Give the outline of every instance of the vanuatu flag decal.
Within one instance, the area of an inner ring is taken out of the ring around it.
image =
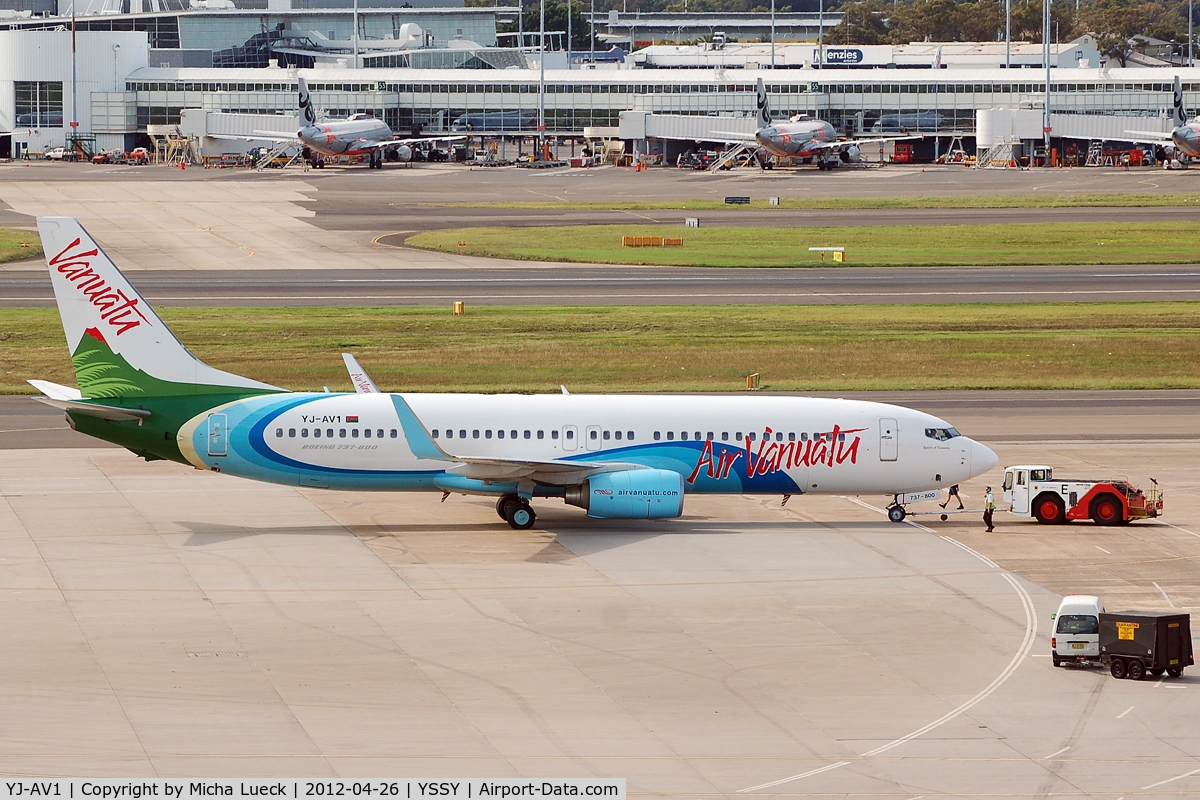
[[[358,423],[359,419],[358,415],[350,415],[346,417],[346,423]]]

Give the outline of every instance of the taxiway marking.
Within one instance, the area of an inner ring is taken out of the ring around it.
[[[1131,712],[1136,706],[1131,706],[1128,708],[1116,717],[1117,719],[1121,719]]]
[[[1198,768],[1189,772],[1155,783],[1142,787],[1143,790],[1147,790],[1155,788],[1200,773],[1200,768]]]

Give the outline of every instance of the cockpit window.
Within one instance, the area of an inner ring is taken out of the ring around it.
[[[1064,614],[1058,617],[1056,632],[1060,634],[1098,634],[1098,617],[1090,615]]]
[[[947,441],[962,435],[955,429],[950,427],[948,428],[925,428],[925,434],[926,436],[937,441]]]

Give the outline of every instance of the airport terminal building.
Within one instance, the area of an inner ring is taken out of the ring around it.
[[[631,63],[545,70],[543,86],[534,55],[512,50],[516,63],[474,58],[473,68],[353,67],[341,61],[304,70],[316,105],[331,117],[370,112],[399,132],[469,131],[476,135],[537,135],[538,109],[544,104],[547,135],[580,139],[587,131],[615,138],[624,114],[682,117],[748,117],[754,113],[756,79],[765,79],[775,118],[805,114],[827,120],[844,135],[905,131],[974,138],[980,111],[1040,112],[1045,99],[1045,69],[1027,62],[1012,69],[944,63],[940,66],[840,69],[810,63],[772,70],[755,63],[741,67],[647,69]],[[73,114],[80,132],[95,135],[98,147],[129,149],[144,138],[149,126],[180,124],[184,109],[290,117],[296,113],[296,72],[283,67],[155,66],[163,60],[145,31],[85,30],[78,33],[75,97],[71,91],[71,32],[60,30],[0,30],[0,156],[19,143],[36,153],[64,142]],[[1067,43],[1054,52],[1050,100],[1056,136],[1111,138],[1126,129],[1169,130],[1173,79],[1180,75],[1189,112],[1200,106],[1200,68],[1097,68],[1075,43]],[[474,34],[485,45],[495,44],[495,9],[491,14]],[[281,131],[294,123],[281,119],[269,129]],[[697,119],[690,129],[701,130],[708,123]],[[214,44],[222,44],[243,35],[239,32]],[[729,129],[714,119],[711,130]]]

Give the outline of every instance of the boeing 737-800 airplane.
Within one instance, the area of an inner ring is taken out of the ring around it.
[[[533,498],[558,498],[596,518],[613,520],[680,517],[686,493],[896,495],[958,484],[997,465],[996,454],[930,414],[891,405],[851,400],[758,396],[511,395],[380,393],[353,359],[346,358],[358,391],[353,394],[294,392],[214,369],[190,354],[75,219],[56,217],[37,219],[79,389],[33,380],[45,402],[63,409],[75,430],[123,446],[146,459],[166,459],[217,472],[282,484],[348,490],[429,491],[497,497],[497,511],[515,529],[534,525]],[[895,506],[892,519],[903,519],[903,508]]]
[[[1124,131],[1133,137],[1125,140],[1143,144],[1153,144],[1163,147],[1167,152],[1169,167],[1171,161],[1182,167],[1187,167],[1192,159],[1200,158],[1200,115],[1189,122],[1185,110],[1181,80],[1178,75],[1174,78],[1172,119],[1174,126],[1170,132],[1163,133],[1151,131]]]

